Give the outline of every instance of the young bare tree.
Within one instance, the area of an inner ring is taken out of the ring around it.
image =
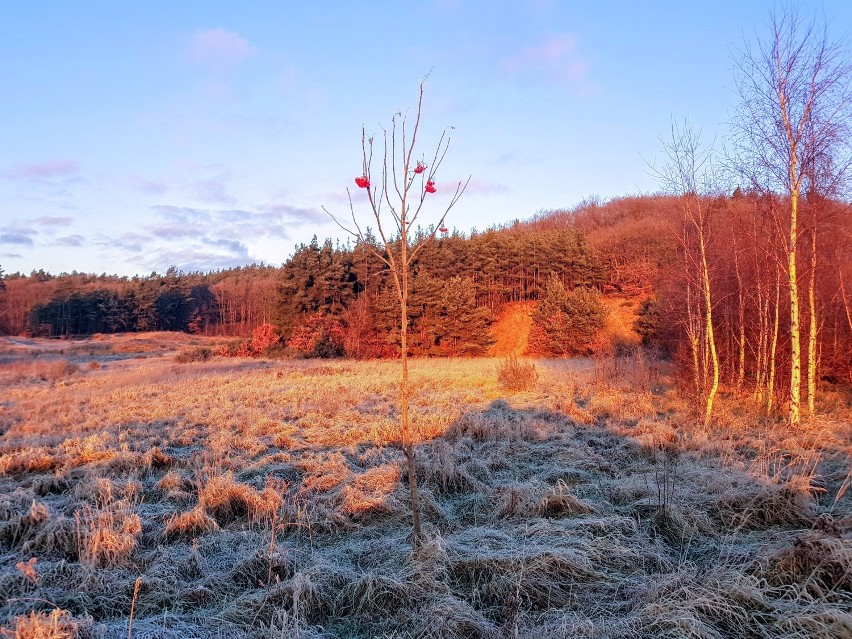
[[[447,215],[460,199],[470,180],[458,183],[451,197],[444,203],[436,222],[427,233],[415,235],[412,230],[420,219],[425,204],[437,190],[436,178],[450,145],[450,127],[445,128],[429,161],[418,150],[425,80],[419,86],[419,97],[412,124],[406,114],[398,112],[392,117],[390,129],[383,129],[379,145],[362,127],[362,174],[355,179],[356,186],[365,191],[369,210],[368,219],[375,223],[379,238],[376,244],[367,240],[369,231],[356,213],[351,193],[348,189],[351,224],[345,223],[324,208],[327,214],[345,231],[355,237],[359,245],[372,252],[389,270],[399,303],[401,376],[400,393],[400,431],[402,448],[406,461],[412,512],[412,544],[416,549],[421,535],[420,511],[416,474],[415,434],[410,423],[409,406],[410,391],[408,360],[409,297],[411,288],[411,267],[419,253],[444,225]],[[374,171],[373,158],[376,145],[381,153],[380,167]]]
[[[713,316],[713,301],[708,250],[710,239],[710,212],[705,199],[712,189],[711,150],[701,144],[700,135],[687,126],[681,127],[672,122],[671,140],[664,143],[668,163],[657,173],[666,188],[681,198],[683,231],[677,235],[684,254],[687,295],[686,299],[687,333],[692,353],[696,391],[702,399],[705,425],[710,423],[715,399],[719,388],[720,370]],[[691,292],[695,288],[700,295],[693,301]]]
[[[741,101],[734,123],[741,171],[758,191],[783,193],[789,201],[786,212],[774,220],[784,242],[786,278],[790,307],[790,379],[789,424],[796,427],[800,422],[801,354],[799,273],[800,240],[803,234],[800,216],[801,197],[807,192],[809,176],[807,168],[812,158],[833,152],[844,137],[838,133],[847,127],[850,115],[852,67],[845,47],[829,41],[826,30],[803,20],[794,8],[786,7],[771,17],[768,37],[754,46],[747,45],[740,60],[736,60],[736,79]],[[815,379],[815,356],[808,361],[810,379]],[[815,322],[810,340],[815,344]],[[816,349],[809,343],[809,353]]]

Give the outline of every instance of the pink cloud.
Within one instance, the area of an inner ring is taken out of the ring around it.
[[[13,179],[20,179],[37,180],[66,177],[72,176],[80,171],[80,164],[74,160],[60,159],[45,162],[19,165],[13,167],[7,175]]]
[[[256,55],[258,50],[240,35],[221,28],[198,30],[193,34],[190,55],[191,59],[196,62],[218,68],[231,67],[244,61]]]
[[[230,174],[226,172],[208,179],[197,180],[191,186],[191,190],[195,198],[203,202],[208,203],[231,205],[235,204],[235,199],[227,193],[227,182],[230,178]]]
[[[163,239],[177,239],[191,237],[197,237],[203,234],[204,230],[197,225],[190,223],[185,223],[175,222],[177,223],[165,224],[151,228],[151,233],[156,236]]]
[[[464,195],[490,195],[508,192],[510,190],[506,185],[496,182],[485,180],[472,178],[468,184]],[[462,184],[465,182],[461,179]]]
[[[70,226],[73,222],[73,218],[64,216],[42,216],[34,220],[34,222],[43,226]]]
[[[168,189],[168,187],[165,183],[138,176],[133,176],[129,178],[128,183],[131,187],[140,192],[148,194],[158,195],[165,193]]]
[[[539,45],[526,48],[520,51],[518,55],[509,61],[509,66],[518,69],[553,64],[562,60],[567,56],[573,54],[577,46],[576,38],[572,36],[559,36],[550,39]]]
[[[548,78],[587,90],[593,88],[586,82],[590,65],[577,54],[577,39],[569,35],[561,35],[549,39],[539,44],[522,49],[514,56],[505,61],[505,67],[508,71],[518,74],[526,74]]]
[[[74,234],[70,235],[57,238],[56,242],[58,245],[72,247],[78,247],[82,246],[85,238],[78,234]]]

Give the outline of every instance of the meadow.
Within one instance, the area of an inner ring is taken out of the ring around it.
[[[791,431],[780,418],[759,416],[746,398],[723,394],[712,426],[697,423],[665,364],[639,352],[626,358],[532,360],[538,380],[519,392],[500,382],[501,359],[416,359],[410,366],[424,532],[421,546],[412,552],[408,491],[398,439],[398,361],[290,360],[208,357],[209,339],[166,333],[73,340],[5,339],[0,351],[0,635],[19,638],[110,637],[486,638],[629,637],[852,637],[852,390],[824,388],[816,418]]]

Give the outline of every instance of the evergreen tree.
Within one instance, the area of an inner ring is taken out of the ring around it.
[[[543,354],[562,356],[588,354],[592,343],[598,331],[603,328],[606,316],[606,309],[601,303],[599,294],[592,288],[580,287],[571,291],[567,291],[558,277],[552,275],[548,281],[537,309],[533,316],[533,328],[530,334],[530,345],[532,349]]]
[[[453,277],[445,281],[438,299],[436,334],[438,347],[441,354],[453,356],[462,355],[479,355],[493,342],[489,329],[491,321],[491,314],[488,308],[476,306],[476,297],[473,281],[469,278]]]
[[[661,321],[661,315],[659,306],[653,299],[648,299],[643,302],[638,312],[638,316],[634,325],[634,330],[640,335],[643,346],[650,346],[656,343],[660,329]]]

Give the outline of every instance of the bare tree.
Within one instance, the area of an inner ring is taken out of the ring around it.
[[[710,212],[704,197],[713,190],[711,162],[712,149],[702,145],[699,134],[686,125],[682,128],[672,122],[671,141],[664,141],[667,163],[657,174],[667,189],[680,197],[683,229],[677,236],[684,254],[686,286],[686,330],[690,345],[694,370],[693,375],[697,393],[702,399],[705,426],[710,423],[715,398],[719,388],[720,369],[713,318],[713,301],[708,252],[710,237]],[[694,288],[699,294],[694,301],[691,294]]]
[[[832,152],[844,137],[840,132],[848,126],[852,96],[850,85],[852,70],[846,48],[829,41],[826,31],[802,19],[794,8],[787,7],[772,15],[768,37],[754,46],[747,45],[740,60],[736,61],[736,81],[741,100],[734,122],[740,169],[754,188],[762,192],[784,193],[788,200],[787,211],[774,219],[782,238],[790,306],[790,396],[788,420],[792,427],[800,423],[801,351],[800,310],[798,271],[799,246],[803,231],[800,219],[801,197],[807,192],[809,181],[808,167],[814,158]],[[816,363],[813,355],[809,360],[809,379],[814,380]],[[811,329],[813,344],[816,339],[814,322]],[[809,353],[815,353],[815,347],[809,344]]]
[[[355,237],[360,245],[366,247],[389,269],[399,302],[401,374],[400,396],[401,434],[402,448],[406,461],[412,512],[413,547],[417,547],[421,533],[419,501],[415,468],[415,434],[410,424],[409,405],[408,333],[409,323],[408,303],[411,284],[411,267],[418,254],[443,226],[449,212],[457,204],[471,178],[457,184],[451,198],[442,206],[442,212],[429,232],[415,236],[411,231],[418,221],[426,203],[437,190],[436,178],[450,145],[450,127],[444,129],[429,163],[418,151],[418,137],[421,121],[425,78],[419,86],[419,97],[413,123],[401,111],[393,115],[390,129],[383,129],[380,141],[381,164],[376,172],[373,166],[375,139],[362,128],[362,174],[354,180],[357,186],[366,191],[369,210],[379,236],[376,245],[369,241],[365,231],[369,231],[356,214],[351,193],[348,189],[351,224],[343,222],[324,207],[325,212],[345,231]]]

